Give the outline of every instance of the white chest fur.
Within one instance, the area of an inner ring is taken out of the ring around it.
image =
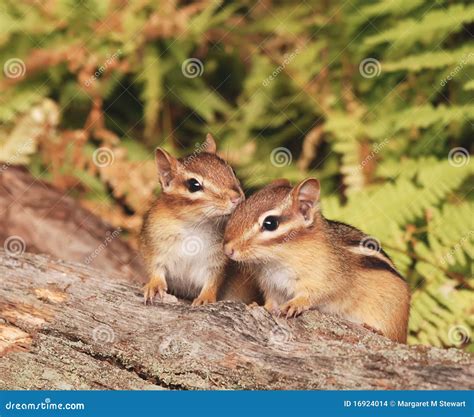
[[[225,256],[223,252],[222,236],[213,224],[207,224],[196,227],[192,227],[184,231],[174,239],[165,251],[166,255],[160,257],[159,263],[164,267],[168,288],[173,293],[180,297],[192,299],[198,296],[205,283],[212,275],[214,270],[225,263]]]
[[[267,264],[262,267],[261,273],[259,276],[259,283],[265,294],[265,296],[270,298],[279,304],[285,303],[294,296],[295,288],[295,282],[296,276],[292,270],[279,264]]]

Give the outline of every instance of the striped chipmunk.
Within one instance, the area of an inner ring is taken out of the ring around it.
[[[308,178],[293,188],[287,180],[277,180],[251,196],[237,207],[227,223],[224,238],[224,250],[227,256],[233,260],[252,266],[265,300],[265,308],[276,314],[283,314],[289,317],[296,316],[309,309],[315,308],[323,312],[339,315],[348,320],[372,328],[393,340],[402,343],[406,343],[410,300],[410,292],[407,284],[385,252],[368,248],[363,244],[371,238],[352,226],[326,219],[320,211],[320,185],[317,179]]]
[[[232,168],[216,154],[216,143],[213,137],[208,133],[205,143],[192,154],[180,159],[176,159],[163,149],[157,148],[155,154],[156,164],[162,192],[145,216],[140,238],[140,248],[150,280],[144,287],[144,303],[151,302],[157,293],[161,298],[168,291],[178,297],[193,300],[193,306],[216,302],[220,292],[229,292],[226,298],[245,299],[243,292],[245,288],[233,289],[224,285],[224,272],[231,262],[225,255],[223,249],[223,233],[226,219],[244,198],[244,194]]]

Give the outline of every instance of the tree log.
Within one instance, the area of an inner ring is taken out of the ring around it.
[[[47,183],[35,178],[23,168],[13,166],[0,171],[0,244],[7,248],[9,238],[12,246],[18,248],[21,244],[28,252],[49,254],[61,259],[85,263],[106,272],[118,272],[134,280],[142,281],[146,279],[141,261],[137,253],[128,243],[121,239],[119,230],[105,223],[98,217],[78,204],[76,200]]]
[[[296,319],[275,318],[261,307],[249,307],[235,302],[222,302],[195,308],[170,296],[164,301],[144,306],[140,287],[127,279],[95,270],[85,265],[56,260],[46,256],[27,254],[11,256],[0,253],[0,389],[470,389],[474,388],[474,362],[472,356],[457,349],[445,350],[419,346],[410,347],[394,343],[362,327],[339,318],[311,311]]]

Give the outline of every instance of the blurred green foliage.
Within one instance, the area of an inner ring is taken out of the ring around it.
[[[0,113],[0,159],[28,164],[37,173],[68,189],[74,188],[80,199],[98,204],[89,206],[115,223],[134,232],[156,185],[151,155],[157,144],[182,154],[191,151],[209,130],[219,140],[221,153],[232,163],[250,191],[277,177],[286,177],[294,181],[310,176],[320,177],[323,187],[323,210],[327,217],[351,223],[380,240],[414,289],[409,341],[440,346],[474,346],[469,340],[474,322],[473,277],[474,233],[472,179],[474,170],[470,155],[472,150],[474,107],[472,100],[474,65],[474,5],[468,1],[421,0],[335,1],[206,1],[192,2],[141,0],[53,0],[38,2],[5,0],[0,7],[0,59],[4,65]],[[62,120],[55,124],[55,117],[42,117],[55,129],[38,129],[31,136],[35,141],[24,146],[25,136],[16,129],[27,111],[47,97],[58,104]],[[113,163],[94,165],[90,159],[97,148],[111,149]]]

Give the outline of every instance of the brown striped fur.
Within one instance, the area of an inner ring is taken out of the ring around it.
[[[281,181],[269,185],[253,195],[238,206],[227,223],[224,239],[226,253],[234,260],[253,267],[258,281],[264,295],[266,308],[292,317],[310,308],[316,308],[322,311],[342,316],[351,321],[369,326],[382,332],[386,337],[402,343],[406,342],[410,297],[408,286],[384,251],[367,251],[359,245],[368,236],[354,227],[325,219],[319,208],[319,181],[308,179],[293,187]],[[269,215],[276,215],[280,221],[279,227],[274,231],[263,230],[263,219]]]
[[[216,143],[209,134],[202,149],[184,158],[176,159],[159,147],[156,151],[156,160],[162,192],[153,204],[145,217],[140,237],[142,254],[149,274],[149,281],[144,290],[145,303],[152,300],[156,294],[162,295],[168,291],[179,297],[190,299],[197,305],[216,301],[219,293],[230,297],[238,293],[235,289],[231,291],[233,283],[232,279],[224,285],[224,271],[230,262],[223,252],[223,232],[225,222],[235,207],[244,197],[240,184],[231,167],[216,154]],[[192,178],[197,179],[202,186],[202,190],[195,192],[189,191],[186,181]],[[246,287],[241,287],[239,290],[243,298]]]

